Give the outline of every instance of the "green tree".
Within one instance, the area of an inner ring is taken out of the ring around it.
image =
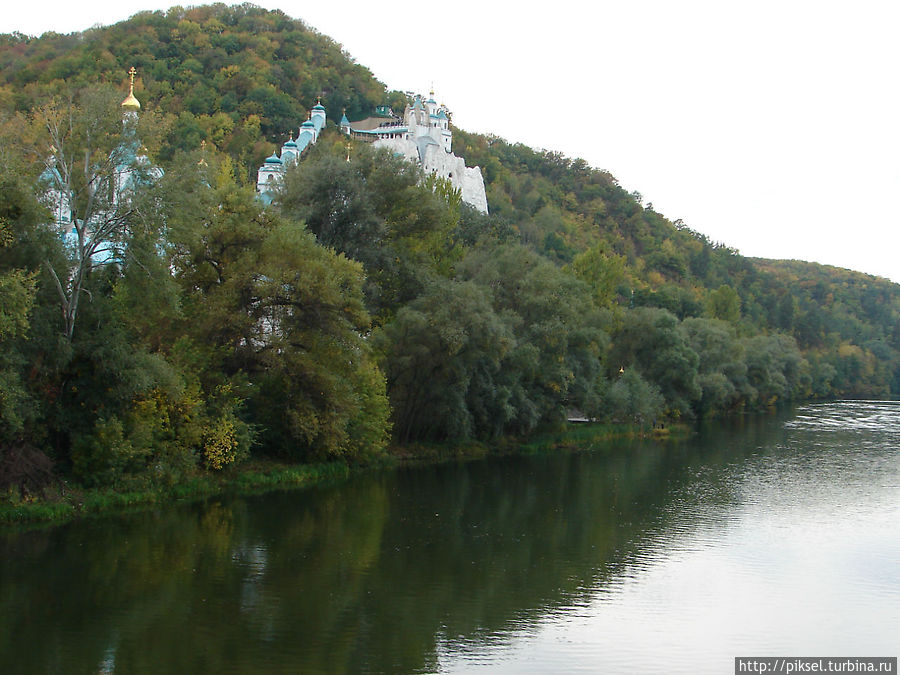
[[[744,345],[737,337],[735,329],[730,323],[717,319],[696,318],[685,319],[682,325],[687,335],[690,346],[700,357],[698,372],[698,381],[701,391],[701,397],[697,404],[698,414],[705,417],[721,415],[731,411],[745,403],[754,394],[747,378],[747,366],[745,360]]]
[[[290,218],[303,221],[321,245],[332,248],[363,264],[367,274],[366,294],[368,306],[379,322],[389,317],[391,312],[419,295],[433,275],[449,276],[461,252],[456,240],[461,205],[459,195],[442,181],[424,181],[420,167],[383,150],[377,151],[366,145],[353,148],[351,161],[347,161],[344,140],[330,144],[323,137],[296,168],[287,172],[283,191],[279,199],[282,210]]]
[[[519,374],[519,384],[514,390],[512,405],[516,413],[509,430],[517,432],[529,432],[540,422],[564,420],[568,411],[576,410],[591,415],[599,410],[604,357],[608,343],[605,315],[598,311],[592,300],[589,287],[535,253],[516,244],[474,250],[459,266],[460,278],[473,280],[490,291],[495,312],[507,318],[516,338],[516,347],[510,354],[508,367]]]
[[[182,289],[186,320],[182,328],[200,362],[201,379],[205,392],[227,385],[246,401],[244,420],[258,426],[259,446],[267,452],[303,459],[334,457],[357,459],[364,454],[376,454],[385,446],[387,435],[387,406],[383,380],[373,368],[368,340],[369,318],[363,303],[361,265],[317,244],[312,234],[260,204],[251,189],[236,185],[230,160],[210,155],[211,166],[197,166],[192,158],[168,174],[160,189],[168,198],[166,222],[171,248],[171,264]]]
[[[665,398],[669,413],[678,416],[691,414],[692,404],[700,397],[701,392],[697,377],[700,358],[687,341],[687,337],[676,317],[666,310],[653,308],[638,308],[624,314],[621,327],[614,333],[609,363],[612,370],[635,368],[644,379],[657,386]]]
[[[516,374],[508,369],[507,357],[515,346],[515,339],[509,326],[493,310],[488,292],[474,283],[439,280],[421,297],[399,310],[393,320],[375,333],[375,341],[382,356],[392,403],[395,435],[401,443],[416,440],[463,440],[475,437],[484,438],[499,434],[514,415],[512,400]]]
[[[613,382],[606,393],[604,402],[605,410],[605,416],[614,421],[642,426],[653,425],[658,418],[662,415],[665,408],[665,400],[658,387],[649,383],[634,369],[628,369],[620,374]]]
[[[809,385],[808,365],[801,355],[793,338],[783,334],[752,336],[743,340],[746,356],[748,381],[755,393],[755,403],[760,406],[770,406],[781,400],[789,400],[804,393]]]
[[[624,256],[606,253],[606,247],[602,242],[576,255],[569,267],[574,275],[589,285],[593,291],[595,300],[599,307],[611,307],[616,299],[616,292],[625,275],[626,261]]]
[[[0,266],[0,442],[7,440],[21,431],[24,423],[23,407],[27,395],[21,376],[25,363],[21,352],[14,343],[27,333],[30,323],[29,318],[35,294],[35,274],[19,269],[4,269]],[[11,246],[13,239],[8,222],[0,220],[0,252]]]
[[[714,319],[719,319],[736,325],[740,318],[741,301],[737,292],[730,286],[724,284],[719,286],[716,290],[710,292],[707,297],[707,312],[710,317]]]

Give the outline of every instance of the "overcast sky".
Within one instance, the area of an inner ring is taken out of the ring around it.
[[[387,3],[344,1],[257,0],[257,5],[280,10],[331,37],[390,88],[427,92],[433,84],[437,99],[452,110],[457,127],[585,159],[590,165],[610,171],[628,191],[638,190],[657,211],[749,256],[804,259],[867,272],[900,282],[900,225],[894,200],[900,186],[900,92],[898,88],[900,1],[720,0],[561,0],[533,4],[466,0],[425,3]],[[65,33],[118,22],[141,10],[167,9],[171,2],[128,0],[81,3],[37,1],[7,5],[0,16],[0,31],[38,35],[48,30]]]

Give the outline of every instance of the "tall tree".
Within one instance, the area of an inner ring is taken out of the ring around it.
[[[692,410],[692,405],[702,394],[697,380],[699,357],[689,344],[687,335],[675,316],[663,309],[642,307],[625,313],[621,327],[614,335],[609,360],[612,370],[636,368],[643,378],[658,387],[665,398],[670,413],[674,415],[689,415]]]
[[[21,352],[14,347],[13,341],[26,333],[29,326],[29,316],[35,293],[35,275],[24,270],[16,269],[4,270],[0,264],[0,442],[20,431],[23,423],[20,409],[26,394],[20,375],[23,364]],[[9,247],[14,240],[7,221],[0,220],[0,251]]]
[[[66,244],[67,261],[62,270],[49,259],[45,263],[57,290],[63,322],[63,333],[69,341],[73,338],[82,297],[89,294],[86,281],[95,268],[117,259],[134,214],[128,194],[129,187],[139,183],[149,168],[138,160],[139,146],[136,112],[122,112],[120,91],[107,87],[91,87],[66,97],[57,97],[36,110],[34,115],[39,141],[35,150],[45,165],[38,185]]]
[[[383,378],[374,365],[367,339],[369,319],[362,298],[362,265],[317,244],[312,234],[271,209],[264,209],[251,189],[237,186],[231,161],[211,154],[208,165],[197,165],[194,157],[169,173],[159,187],[168,199],[166,224],[171,245],[171,265],[182,288],[186,319],[181,328],[197,355],[206,392],[229,385],[246,400],[245,420],[257,426],[263,451],[301,459],[341,458],[358,459],[380,452],[387,442],[388,410]]]
[[[488,291],[472,282],[438,280],[419,298],[399,310],[393,320],[375,333],[375,342],[382,355],[392,403],[395,435],[400,442],[419,440],[443,441],[490,437],[501,433],[515,413],[511,400],[519,375],[506,360],[516,343],[511,328],[492,308]]]
[[[462,251],[456,240],[461,207],[459,194],[442,181],[424,179],[419,167],[382,149],[377,151],[366,145],[353,147],[351,159],[347,162],[344,141],[329,143],[324,136],[294,170],[287,171],[280,202],[283,212],[291,218],[304,221],[319,243],[362,263],[367,274],[366,293],[369,309],[379,324],[399,307],[422,293],[428,280],[435,275],[449,276]]]
[[[494,309],[513,327],[516,343],[505,366],[518,374],[518,383],[513,392],[511,405],[515,411],[514,420],[508,427],[510,431],[529,432],[541,421],[559,422],[572,408],[591,415],[597,414],[602,384],[603,360],[608,342],[605,317],[593,303],[589,286],[563,271],[538,254],[518,245],[503,245],[475,250],[459,264],[459,276],[464,279],[472,279],[490,291]]]

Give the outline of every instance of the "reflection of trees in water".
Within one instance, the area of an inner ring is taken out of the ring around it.
[[[503,636],[539,620],[548,610],[586,600],[650,550],[672,515],[678,497],[701,470],[713,489],[706,498],[727,502],[732,498],[721,467],[760,447],[779,426],[771,423],[742,429],[740,435],[721,433],[663,445],[636,442],[579,454],[549,454],[418,468],[361,477],[341,486],[232,500],[69,525],[58,529],[5,537],[0,565],[0,672],[95,671],[103,664],[123,672],[266,672],[421,671],[436,667],[438,641],[463,642]]]

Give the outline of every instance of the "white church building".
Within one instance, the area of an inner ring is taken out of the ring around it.
[[[275,152],[265,160],[264,164],[259,168],[257,178],[257,190],[265,203],[270,203],[274,190],[283,182],[283,175],[286,168],[297,163],[301,155],[309,145],[314,144],[317,140],[326,123],[326,111],[320,101],[311,109],[309,118],[300,126],[296,141],[292,133],[289,140],[282,146],[280,158]]]
[[[464,160],[453,154],[451,149],[452,135],[449,110],[435,101],[432,92],[428,100],[417,94],[407,106],[401,119],[385,106],[376,109],[376,114],[357,122],[350,122],[344,113],[339,125],[342,132],[354,139],[371,143],[377,147],[383,147],[419,165],[425,173],[449,180],[452,185],[459,190],[463,201],[484,213],[488,213],[488,208],[483,178],[479,167],[466,167]],[[281,157],[273,153],[258,170],[257,189],[264,201],[270,201],[275,188],[282,181],[285,169],[298,161],[301,154],[310,143],[315,143],[326,122],[325,108],[319,103],[312,109],[310,117],[301,127],[296,141],[292,137],[282,146]]]

